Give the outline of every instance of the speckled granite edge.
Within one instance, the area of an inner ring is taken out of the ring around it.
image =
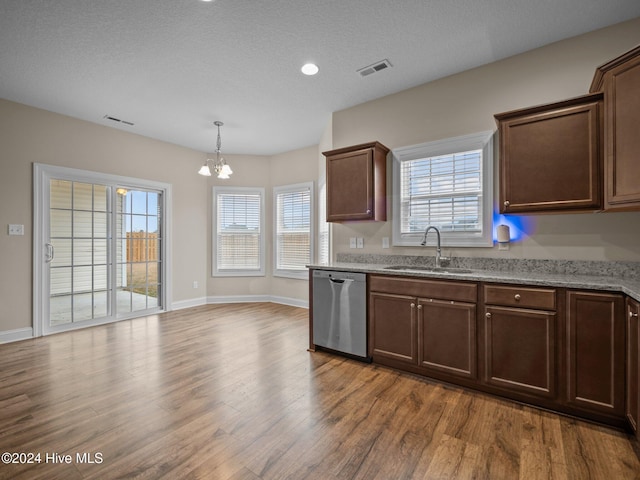
[[[640,262],[551,260],[486,258],[460,257],[453,257],[449,266],[456,268],[504,272],[514,272],[540,274],[577,275],[614,277],[636,279],[640,278]],[[405,265],[434,266],[435,258],[430,256],[387,255],[365,254],[339,253],[336,259],[338,263],[347,263],[387,265]]]
[[[426,271],[387,269],[391,265],[434,267],[434,257],[389,255],[339,254],[336,262],[329,265],[308,265],[309,269],[337,270],[388,275],[407,275],[417,277],[527,285],[621,292],[640,302],[640,264],[632,262],[564,261],[542,260],[494,259],[484,258],[457,258],[453,260],[451,267],[469,269],[470,272]]]

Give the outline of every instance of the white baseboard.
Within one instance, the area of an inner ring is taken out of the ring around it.
[[[271,301],[269,295],[231,295],[227,296],[207,296],[207,304],[239,303],[248,303],[267,302]]]
[[[197,298],[186,300],[174,302],[172,303],[171,308],[173,310],[177,310],[189,308],[204,305],[208,303],[206,297]]]
[[[4,343],[8,343],[17,341],[29,339],[33,338],[33,330],[30,326],[29,328],[24,328],[11,330],[0,332],[0,344]]]
[[[274,303],[282,304],[297,307],[309,309],[309,304],[308,300],[303,300],[285,297],[276,296],[272,296],[270,301]]]
[[[308,301],[285,297],[266,295],[232,295],[228,296],[211,296],[207,297],[207,304],[238,303],[246,303],[269,302],[304,308],[308,308]]]

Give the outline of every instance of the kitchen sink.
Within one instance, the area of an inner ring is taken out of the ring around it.
[[[430,267],[426,266],[404,265],[391,265],[391,266],[383,267],[388,270],[403,270],[418,271],[438,273],[472,273],[473,270],[461,268],[451,267]]]

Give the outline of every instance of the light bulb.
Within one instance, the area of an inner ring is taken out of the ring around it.
[[[211,176],[211,172],[207,163],[205,163],[200,169],[198,172],[198,174],[205,176]]]

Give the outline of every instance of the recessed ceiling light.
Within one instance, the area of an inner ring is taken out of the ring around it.
[[[306,63],[308,64],[303,65],[301,69],[302,73],[306,75],[314,75],[318,73],[319,69],[316,64],[310,63]]]

